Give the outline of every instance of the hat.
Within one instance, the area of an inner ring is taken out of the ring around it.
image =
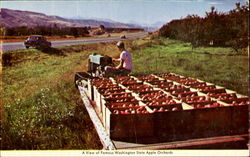
[[[116,44],[118,48],[124,48],[125,47],[123,42],[121,41],[120,41]]]

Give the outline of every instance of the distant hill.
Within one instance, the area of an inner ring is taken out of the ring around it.
[[[1,8],[0,17],[0,25],[4,27],[18,27],[25,26],[30,28],[40,26],[50,26],[52,27],[56,25],[58,27],[82,27],[87,26],[94,27],[98,27],[101,25],[103,25],[108,28],[140,28],[140,26],[131,24],[127,24],[118,22],[107,21],[103,21],[88,19],[69,19],[57,16],[49,16],[45,14],[41,13],[34,12],[28,11],[13,10],[4,8]]]

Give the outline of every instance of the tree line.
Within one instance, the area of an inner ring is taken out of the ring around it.
[[[248,27],[249,9],[248,4],[240,5],[240,3],[236,3],[236,8],[226,13],[222,13],[215,10],[215,7],[211,7],[211,11],[206,13],[205,17],[201,17],[197,15],[188,15],[186,18],[174,20],[169,23],[165,24],[159,31],[159,35],[161,36],[184,41],[191,43],[193,47],[200,46],[228,46],[233,47],[236,51],[241,48],[244,48],[248,46]]]
[[[5,27],[1,27],[1,36],[26,36],[36,34],[47,36],[62,36],[67,35],[77,37],[84,36],[88,36],[93,28],[89,27],[91,26],[85,27],[66,27],[62,28],[58,27],[56,25],[52,27],[50,26],[40,26],[32,28],[26,27],[27,26],[17,27],[7,28]],[[112,33],[118,33],[124,31],[132,32],[143,31],[143,29],[141,28],[106,28],[102,25],[100,25],[100,29],[101,27],[105,32]]]
[[[25,36],[35,34],[43,35],[48,36],[56,36],[69,35],[77,37],[80,36],[85,36],[89,34],[90,27],[68,27],[60,28],[55,25],[56,26],[51,27],[45,26],[40,26],[32,28],[26,27],[24,26],[20,27],[4,28],[4,35],[7,36]]]

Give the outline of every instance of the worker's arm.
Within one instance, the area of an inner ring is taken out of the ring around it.
[[[124,63],[124,60],[120,59],[122,60],[119,59],[120,61],[119,65],[115,68],[119,69],[122,68]]]
[[[119,62],[121,59],[120,58],[118,59],[112,58],[112,61],[115,62]]]

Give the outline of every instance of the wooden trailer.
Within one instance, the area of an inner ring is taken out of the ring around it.
[[[77,83],[80,94],[84,104],[93,123],[101,141],[104,149],[135,149],[139,150],[170,149],[248,149],[248,106],[249,102],[248,97],[238,94],[236,92],[199,80],[195,80],[174,74],[167,75],[154,75],[135,77],[131,76],[125,77],[110,78],[105,81],[93,78],[91,79],[83,79]],[[219,95],[223,95],[218,98],[216,93],[224,93]],[[188,83],[182,80],[191,80]],[[188,98],[195,101],[190,102]],[[242,102],[246,104],[239,104]]]

